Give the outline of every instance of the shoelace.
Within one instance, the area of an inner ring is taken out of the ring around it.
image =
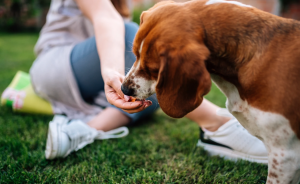
[[[124,137],[128,135],[129,131],[127,127],[121,127],[119,128],[105,132],[100,130],[99,132],[98,130],[98,134],[94,139],[93,136],[91,134],[75,139],[71,139],[71,145],[66,155],[68,155],[72,150],[76,150],[76,151],[93,142],[94,142],[95,139],[100,140],[115,138],[119,138]]]
[[[74,150],[76,151],[82,148],[88,144],[93,143],[95,139],[100,140],[115,138],[119,138],[124,137],[128,135],[129,131],[127,127],[121,127],[119,128],[105,132],[100,130],[101,131],[97,131],[98,135],[96,135],[96,137],[92,134],[94,133],[90,131],[90,133],[84,135],[76,138],[71,138],[70,141],[70,147],[65,156],[70,155],[68,154]]]
[[[95,139],[99,140],[108,139],[115,138],[119,138],[124,137],[128,135],[129,131],[127,127],[121,127],[119,128],[105,132],[100,130],[99,132],[98,130],[98,135]]]

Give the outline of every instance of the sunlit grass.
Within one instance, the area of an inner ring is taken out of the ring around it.
[[[160,110],[149,119],[130,129],[130,134],[123,139],[98,141],[71,155],[65,159],[50,161],[45,160],[44,153],[48,124],[52,117],[39,115],[19,114],[13,113],[8,107],[0,107],[0,183],[264,183],[267,175],[267,166],[243,161],[233,162],[224,160],[218,157],[211,157],[202,149],[196,147],[199,130],[196,124],[185,118],[176,120],[168,117]],[[0,94],[5,89],[19,69],[28,72],[34,59],[33,48],[38,36],[37,34],[20,34],[14,35],[0,34]],[[225,98],[214,85],[207,98],[214,103],[224,107]]]

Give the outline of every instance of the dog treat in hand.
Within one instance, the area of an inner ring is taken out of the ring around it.
[[[129,102],[142,101],[142,102],[147,104],[150,105],[152,104],[152,102],[148,100],[143,99],[141,100],[138,99],[134,97],[125,95],[124,96],[125,101]]]
[[[130,97],[129,102],[135,102],[136,100],[136,98],[132,97]]]
[[[135,102],[137,99],[133,97],[125,95],[124,96],[124,100],[127,102]]]

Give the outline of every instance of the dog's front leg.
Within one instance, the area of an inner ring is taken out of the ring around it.
[[[268,160],[268,176],[267,183],[272,184],[280,183],[283,184],[298,184],[300,179],[300,141],[292,129],[289,120],[283,116],[279,114],[267,112],[262,111],[252,107],[247,106],[243,112],[232,112],[248,131],[262,140],[266,146],[269,153]],[[227,105],[231,110],[236,107],[231,105],[234,103],[228,102]]]
[[[300,153],[298,153],[294,150],[288,150],[280,149],[272,147],[269,151],[268,175],[267,182],[268,183],[273,184],[277,183],[286,184],[292,183],[293,184],[298,184],[300,177],[299,160],[299,156],[296,155]]]
[[[272,136],[264,137],[264,141],[269,153],[268,175],[267,183],[273,184],[277,183],[286,184],[292,183],[293,184],[298,184],[300,181],[300,141],[294,133],[289,126],[285,128],[281,127],[273,132]]]

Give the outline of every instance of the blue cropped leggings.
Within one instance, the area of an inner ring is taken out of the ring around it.
[[[92,103],[94,98],[100,93],[98,92],[104,91],[104,82],[101,74],[100,63],[101,62],[98,55],[95,37],[92,37],[82,42],[77,44],[73,49],[71,53],[71,65],[81,94],[83,98],[86,102]],[[135,36],[138,29],[138,25],[132,22],[125,23],[125,72],[129,70],[135,62],[136,58],[132,51],[132,44]],[[147,116],[152,114],[155,110],[159,108],[156,96],[154,95],[148,98],[154,104],[142,111],[138,113],[131,114],[127,113],[117,107],[111,106],[118,109],[127,116],[131,118],[131,123],[134,123],[143,118]]]

